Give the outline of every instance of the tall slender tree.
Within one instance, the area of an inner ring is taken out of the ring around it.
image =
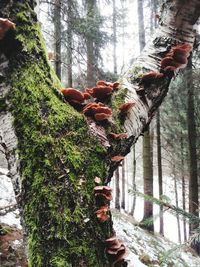
[[[116,2],[117,1],[113,0],[113,70],[114,74],[117,74],[117,56],[116,52],[117,40],[117,17]]]
[[[55,64],[55,70],[56,74],[61,81],[61,8],[62,0],[55,0],[54,5],[54,20],[55,38],[55,53],[56,57]]]
[[[72,43],[73,39],[71,38],[73,37],[72,30],[72,25],[73,19],[72,21],[73,12],[72,7],[73,9],[73,2],[72,0],[68,0],[66,4],[67,6],[67,85],[68,87],[72,87],[73,83],[72,66],[73,61],[72,54],[73,50],[72,49],[73,44]]]
[[[119,166],[115,172],[115,208],[118,210],[120,210],[121,206],[120,205],[120,181]]]
[[[161,141],[160,123],[160,110],[158,109],[156,117],[156,121],[157,137],[157,156],[158,172],[158,176],[159,194],[159,198],[161,201],[163,194],[163,183],[162,166],[162,159],[161,146],[162,148]],[[159,231],[161,235],[164,235],[164,228],[163,211],[163,207],[161,204],[159,208],[160,209],[159,212],[160,225],[160,229]]]
[[[125,204],[125,187],[126,187],[125,185],[126,181],[125,183],[126,179],[125,167],[125,163],[123,160],[122,165],[121,175],[122,183],[122,192],[121,197],[122,195],[121,200],[121,207],[124,211],[126,207],[125,206],[126,202]]]
[[[86,42],[87,60],[87,85],[88,87],[92,87],[95,83],[95,67],[96,63],[95,52],[95,43],[94,36],[91,31],[90,33],[89,30],[86,37]],[[91,23],[95,22],[95,20],[97,9],[97,5],[96,0],[88,0],[86,1],[87,15],[88,26],[89,28],[89,23]]]
[[[187,114],[188,134],[189,156],[189,173],[190,171],[189,180],[189,212],[197,216],[199,216],[199,204],[198,181],[197,160],[197,149],[196,145],[197,133],[195,121],[194,100],[194,84],[192,78],[193,73],[192,66],[192,57],[190,57],[189,63],[187,69],[186,82],[188,90],[188,105]],[[199,225],[191,222],[189,226],[189,234],[192,235],[195,229],[199,227]],[[194,246],[194,247],[199,254],[200,252],[200,243],[197,242]]]
[[[153,196],[153,169],[152,152],[152,148],[150,132],[149,128],[144,132],[143,141],[143,172],[144,190],[144,194],[148,195]],[[143,9],[144,1],[142,0],[138,0],[138,21],[139,37],[140,51],[142,51],[145,45],[145,37],[144,18]],[[144,200],[144,214],[143,218],[142,223],[146,220],[150,218],[153,218],[153,205],[151,202]],[[147,225],[146,228],[152,231],[153,231],[153,224],[151,225]]]

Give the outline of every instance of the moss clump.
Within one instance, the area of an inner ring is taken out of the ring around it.
[[[7,107],[6,99],[4,98],[0,98],[0,112],[5,111],[6,111]]]

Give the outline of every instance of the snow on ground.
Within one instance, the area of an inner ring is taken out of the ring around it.
[[[122,240],[129,250],[129,253],[127,259],[129,267],[143,267],[147,266],[166,267],[196,267],[200,266],[200,257],[196,256],[194,252],[188,247],[184,245],[180,245],[172,242],[158,234],[154,235],[136,225],[132,217],[122,214],[115,210],[112,210],[112,212],[114,223],[114,228],[116,232],[119,239]]]
[[[196,267],[200,266],[200,257],[193,256],[189,250],[189,249],[182,245],[178,245],[164,238],[157,234],[153,235],[137,226],[134,221],[133,217],[120,213],[113,209],[114,228],[117,234],[118,238],[122,240],[127,247],[129,251],[127,259],[129,267],[144,267],[148,266],[165,267]],[[11,182],[6,169],[0,168],[0,207],[12,204],[16,203],[15,202],[14,194]],[[12,212],[4,216],[0,216],[0,223],[5,223],[10,225],[14,225],[20,228],[20,221],[18,211]]]
[[[4,207],[16,203],[14,194],[13,187],[11,181],[11,179],[6,175],[8,175],[8,171],[6,169],[0,168],[0,207]],[[0,217],[0,223],[3,223],[15,226],[21,229],[19,214],[18,210],[16,210],[16,211],[5,214],[7,215],[1,216]]]

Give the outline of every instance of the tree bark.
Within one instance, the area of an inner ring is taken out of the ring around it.
[[[116,16],[117,15],[116,8],[116,4],[115,0],[113,0],[113,70],[114,74],[117,74],[117,56],[116,52],[117,40],[117,32],[116,19],[117,21]]]
[[[189,180],[189,212],[199,217],[199,213],[198,184],[198,178],[197,157],[197,149],[196,145],[197,133],[195,121],[194,100],[194,85],[192,79],[192,58],[190,58],[189,63],[187,69],[187,73],[186,82],[188,90],[188,106],[187,115],[188,133],[189,155],[189,173],[190,171]],[[199,228],[199,224],[194,223],[190,221],[189,228],[189,234],[190,236],[194,234],[195,229]],[[192,245],[199,255],[200,253],[200,244],[198,241],[196,244],[192,244]]]
[[[148,131],[145,131],[143,139],[143,169],[144,189],[144,194],[149,196],[153,197],[153,171],[152,152],[152,142],[150,134],[150,133],[149,129]],[[150,231],[154,231],[153,216],[153,203],[145,200],[144,203],[144,215],[142,220],[142,224],[144,224],[144,227]],[[151,224],[145,224],[145,221],[149,219],[153,220]]]
[[[89,34],[86,39],[87,60],[87,85],[88,87],[92,87],[95,83],[95,44],[93,39]],[[96,0],[88,0],[87,3],[87,18],[94,19],[95,12],[96,6]]]
[[[182,207],[185,212],[186,210],[186,191],[185,174],[185,166],[184,153],[183,155],[184,151],[183,142],[183,137],[181,137],[181,167],[182,165],[181,174],[182,190],[182,199],[183,207]],[[187,218],[183,217],[183,226],[184,242],[188,241],[187,240],[187,236],[186,223],[186,219]]]
[[[134,216],[134,214],[136,203],[136,193],[135,193],[137,189],[136,184],[136,160],[135,149],[135,145],[133,148],[133,169],[132,182],[133,198],[132,206],[131,208],[130,215]]]
[[[67,12],[68,16],[67,25],[67,86],[71,88],[73,84],[72,66],[72,37],[73,39],[72,30],[72,6],[73,4],[71,0],[68,0],[67,3]]]
[[[54,18],[55,42],[55,53],[56,57],[55,64],[55,71],[57,76],[61,81],[61,0],[55,0],[54,7]]]
[[[124,211],[125,209],[125,182],[126,178],[125,171],[125,165],[123,160],[122,165],[122,172],[121,170],[122,177],[121,175],[122,181],[122,194],[121,203],[121,207]]]
[[[162,165],[162,160],[161,145],[161,141],[160,124],[160,112],[158,108],[156,120],[157,132],[157,157],[158,171],[158,175],[159,193],[159,198],[161,201],[163,194],[163,188]],[[159,213],[160,223],[160,229],[159,231],[161,235],[164,235],[164,230],[163,213],[163,207],[161,204]]]
[[[144,23],[143,6],[143,0],[137,0],[138,8],[138,33],[139,37],[140,51],[142,51],[145,46],[146,42],[145,41],[145,32]]]
[[[117,170],[115,172],[115,208],[118,210],[120,210],[121,206],[120,208],[120,181],[119,168],[117,168]]]
[[[8,18],[16,24],[16,30],[8,32],[4,39],[0,40],[0,64],[1,68],[0,91],[0,145],[5,154],[24,224],[28,245],[29,265],[37,267],[54,266],[110,266],[106,256],[104,240],[114,234],[111,216],[104,224],[97,219],[95,212],[99,207],[95,199],[93,189],[95,185],[94,178],[97,176],[101,178],[103,184],[107,184],[118,164],[110,159],[115,155],[125,156],[129,151],[131,146],[152,119],[153,113],[161,103],[167,92],[170,78],[166,76],[158,83],[144,89],[146,99],[140,97],[138,90],[141,86],[137,78],[139,73],[160,69],[160,61],[172,46],[179,42],[185,42],[193,44],[194,38],[193,25],[200,1],[194,0],[187,2],[179,1],[167,2],[163,8],[163,21],[154,37],[142,55],[120,81],[120,90],[113,94],[109,105],[113,110],[113,121],[109,128],[104,125],[98,125],[91,119],[86,117],[64,102],[63,98],[59,91],[61,85],[49,65],[36,15],[33,11],[34,1],[30,0],[12,1],[0,1],[0,17]],[[136,103],[129,111],[124,121],[119,120],[118,106],[128,101]],[[124,131],[128,132],[128,138],[117,142],[109,138],[109,129],[113,132]]]
[[[175,198],[176,208],[178,208],[179,207],[178,202],[178,196],[177,181],[175,167],[173,164],[173,170],[174,182],[174,186]],[[177,220],[178,236],[178,240],[180,244],[181,242],[181,237],[180,222],[180,217],[177,211],[176,216]]]

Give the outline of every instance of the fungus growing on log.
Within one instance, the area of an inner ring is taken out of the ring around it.
[[[120,262],[124,261],[125,258],[127,254],[127,251],[122,241],[117,239],[115,235],[112,236],[112,237],[106,240],[105,241],[106,247],[106,252],[108,256],[109,260],[112,264],[112,266],[115,266],[115,264]]]
[[[110,86],[97,86],[99,87],[94,87],[91,92],[90,94],[95,98],[101,101],[105,101],[111,94],[113,90],[114,89]]]
[[[126,133],[117,133],[119,134],[114,133],[110,133],[110,135],[112,138],[117,140],[124,139],[128,138],[128,134]]]
[[[79,103],[83,103],[84,99],[84,97],[83,93],[76,89],[70,88],[63,88],[62,90],[61,88],[61,93],[63,94],[65,98],[68,102],[73,101],[78,101]]]
[[[103,205],[105,206],[102,206],[95,212],[97,216],[97,218],[98,218],[100,222],[104,222],[108,220],[108,218],[109,218],[107,213],[108,211],[108,205]]]
[[[100,101],[104,102],[106,100],[111,96],[112,92],[118,90],[119,84],[118,82],[112,83],[101,80],[97,82],[95,87],[91,88],[86,88],[86,90],[85,91],[93,97]]]
[[[91,95],[87,92],[83,92],[83,95],[85,100],[89,100],[91,97]]]
[[[83,114],[87,116],[89,116],[93,118],[97,121],[110,121],[112,117],[112,110],[103,104],[101,103],[97,103],[93,102],[95,103],[90,103],[85,106],[83,110]]]
[[[192,50],[192,46],[189,44],[179,44],[171,49],[169,53],[167,53],[166,57],[164,57],[161,61],[161,67],[165,72],[167,75],[176,70],[181,69],[186,67],[190,53]]]
[[[94,188],[95,196],[95,197],[101,200],[106,201],[111,201],[112,199],[112,188],[111,188],[108,186],[97,186]]]
[[[152,72],[154,71],[143,74],[142,78],[141,79],[141,83],[148,85],[149,84],[156,81],[157,80],[158,80],[163,77],[164,77],[164,74],[159,72]]]
[[[119,155],[112,157],[111,160],[113,162],[119,162],[123,160],[125,158],[123,156]]]
[[[128,102],[124,104],[118,108],[120,111],[121,115],[126,115],[128,112],[135,104],[134,102]]]
[[[0,18],[0,39],[1,41],[4,37],[7,31],[12,30],[16,29],[15,28],[15,24],[9,20],[8,19]]]

